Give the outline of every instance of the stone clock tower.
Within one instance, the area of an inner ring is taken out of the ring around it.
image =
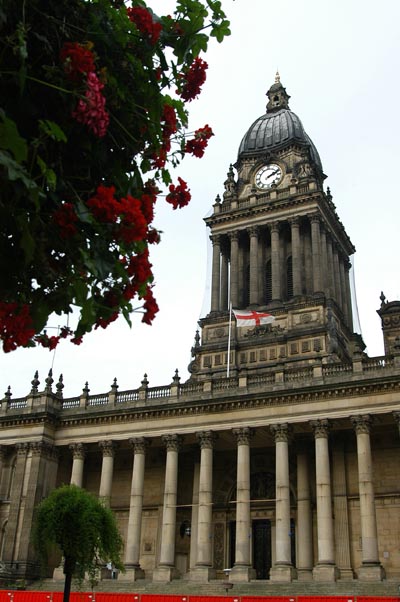
[[[230,345],[230,375],[236,375],[245,369],[252,374],[265,374],[283,361],[287,369],[338,361],[350,362],[354,352],[361,353],[364,347],[361,337],[353,333],[351,296],[349,279],[350,257],[355,250],[336,212],[329,189],[325,192],[323,186],[325,177],[317,150],[298,117],[289,107],[289,97],[277,73],[275,81],[267,93],[268,101],[266,112],[251,125],[240,143],[236,164],[229,167],[222,201],[217,195],[212,215],[204,220],[210,229],[213,246],[211,312],[200,321],[201,336],[197,333],[190,370],[192,380],[202,380],[211,374],[223,377],[227,375],[230,301],[233,308],[268,312],[276,318],[272,324],[238,329],[233,318],[231,322]]]

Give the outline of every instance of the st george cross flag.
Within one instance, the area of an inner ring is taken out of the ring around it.
[[[259,326],[259,325],[272,323],[275,319],[275,317],[268,313],[254,311],[248,310],[233,310],[237,323],[237,327],[252,326]]]

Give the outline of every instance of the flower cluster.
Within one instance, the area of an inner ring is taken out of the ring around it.
[[[188,204],[191,198],[190,190],[187,188],[187,184],[182,178],[178,177],[179,184],[175,186],[174,184],[170,184],[169,189],[169,193],[166,197],[166,201],[172,205],[174,210],[182,207]]]
[[[205,149],[208,144],[208,140],[214,135],[211,128],[208,124],[201,128],[197,129],[194,133],[194,138],[187,141],[185,147],[185,152],[193,154],[196,157],[201,158],[204,154]]]
[[[158,42],[162,28],[161,24],[157,22],[154,22],[152,17],[149,11],[143,7],[137,7],[127,8],[128,18],[135,24],[137,28],[143,35],[147,36],[153,46]]]
[[[76,42],[72,43],[67,41],[63,46],[60,53],[60,59],[63,64],[65,73],[69,79],[75,82],[80,82],[84,76],[91,72],[95,72],[95,67],[94,56],[88,45],[84,46]]]
[[[152,289],[148,286],[146,293],[143,297],[144,301],[145,301],[143,307],[145,311],[144,316],[143,314],[142,322],[150,325],[152,322],[156,314],[160,310],[153,296]]]
[[[27,304],[19,305],[15,302],[8,303],[0,301],[0,337],[3,341],[3,348],[4,352],[9,352],[16,349],[19,346],[25,346],[28,344],[35,333],[29,307]]]
[[[105,108],[105,98],[101,92],[104,87],[104,85],[98,78],[95,72],[89,72],[87,76],[85,97],[79,100],[75,109],[71,114],[79,123],[85,124],[92,133],[99,138],[105,137],[109,123],[109,115]]]
[[[77,233],[77,229],[76,224],[78,222],[78,218],[73,207],[72,203],[64,202],[53,214],[53,219],[54,223],[58,226],[59,230],[59,234],[63,239],[67,239],[73,236]]]
[[[171,149],[171,136],[177,132],[177,119],[175,110],[170,104],[165,104],[163,108],[163,112],[161,120],[162,124],[162,144],[156,153],[153,154],[152,159],[152,167],[156,169],[164,168],[167,160],[167,154]]]
[[[190,101],[196,98],[201,93],[201,87],[206,80],[206,69],[208,68],[208,64],[200,58],[196,57],[187,71],[183,73],[181,77],[185,81],[178,92],[184,101]]]

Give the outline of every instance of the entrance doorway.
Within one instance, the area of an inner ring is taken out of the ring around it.
[[[269,579],[269,575],[271,567],[271,521],[266,519],[264,520],[254,520],[252,524],[253,546],[253,567],[256,572],[256,579]]]

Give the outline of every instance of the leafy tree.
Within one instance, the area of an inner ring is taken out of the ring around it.
[[[65,581],[63,602],[69,601],[72,578],[74,574],[81,579],[87,571],[92,581],[100,563],[111,562],[117,569],[124,570],[120,557],[123,543],[115,521],[114,515],[110,509],[106,507],[94,496],[85,490],[73,485],[66,485],[52,491],[50,495],[37,507],[33,528],[33,543],[44,566],[47,566],[49,555],[56,550],[63,554]]]
[[[158,308],[152,292],[153,277],[149,257],[149,245],[159,243],[160,235],[152,226],[155,205],[162,185],[168,187],[166,199],[174,209],[185,206],[190,200],[188,185],[180,178],[173,184],[168,166],[176,166],[186,154],[201,157],[212,133],[208,124],[188,133],[188,104],[197,97],[206,78],[207,63],[198,55],[206,51],[210,35],[221,41],[229,32],[229,24],[218,0],[177,0],[174,15],[157,16],[143,0],[130,0],[128,7],[120,0],[3,0],[0,9],[0,321],[0,338],[6,351],[39,343],[51,349],[63,338],[71,337],[72,342],[79,344],[83,335],[94,328],[105,327],[122,313],[129,323],[134,300],[144,307],[143,321],[150,324]],[[68,315],[74,308],[79,312],[78,324],[72,330],[67,324],[57,336],[49,337],[43,330],[51,314]]]

